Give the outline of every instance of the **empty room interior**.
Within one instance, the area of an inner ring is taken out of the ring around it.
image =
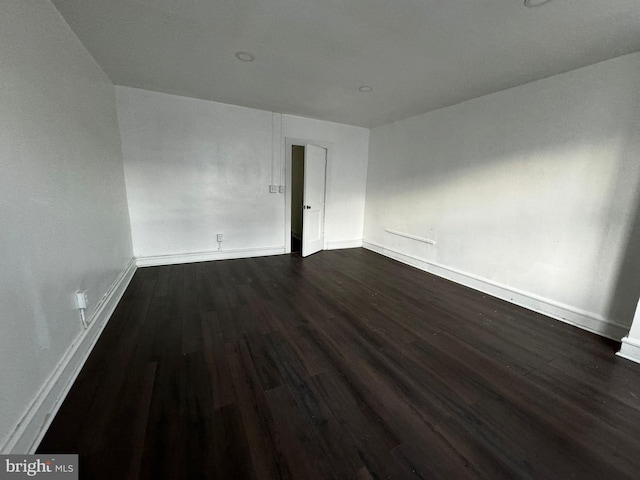
[[[2,455],[79,455],[79,479],[190,479],[207,478],[640,479],[640,2],[634,0],[357,0],[341,2],[310,0],[4,0],[0,1],[0,446]]]

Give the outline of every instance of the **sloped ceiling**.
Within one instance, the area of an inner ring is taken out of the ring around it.
[[[540,7],[527,8],[521,0],[51,0],[86,47],[115,84],[363,126],[372,127],[640,50],[640,0],[554,0]],[[234,55],[241,50],[255,55],[255,62],[241,62]],[[367,94],[357,89],[365,84],[374,88]]]

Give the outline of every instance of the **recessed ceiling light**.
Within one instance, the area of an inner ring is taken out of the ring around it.
[[[255,60],[255,56],[252,54],[247,52],[241,51],[235,53],[236,58],[244,62],[251,62]]]
[[[373,87],[367,85],[363,85],[358,88],[359,91],[362,92],[366,93],[367,92],[371,92],[373,89]]]
[[[528,7],[536,7],[550,2],[552,0],[524,0],[524,5]]]

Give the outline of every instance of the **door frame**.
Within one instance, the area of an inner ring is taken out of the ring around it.
[[[333,144],[322,140],[303,138],[285,137],[285,204],[284,211],[285,215],[284,230],[284,237],[285,253],[291,253],[291,205],[292,163],[292,146],[297,145],[304,146],[308,144],[312,144],[326,149],[325,201],[324,224],[323,226],[325,234],[323,241],[323,249],[326,250],[328,242],[326,238],[327,228],[326,230],[328,205],[331,200],[331,193],[330,182],[332,170]]]

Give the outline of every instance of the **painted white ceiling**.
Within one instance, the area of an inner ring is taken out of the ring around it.
[[[526,8],[521,0],[52,0],[79,38],[115,84],[369,127],[379,125],[622,55],[640,50],[640,0],[553,0],[542,7]],[[257,58],[252,63],[239,62],[234,55],[238,51],[250,52]],[[375,88],[370,94],[357,91],[364,84]]]

